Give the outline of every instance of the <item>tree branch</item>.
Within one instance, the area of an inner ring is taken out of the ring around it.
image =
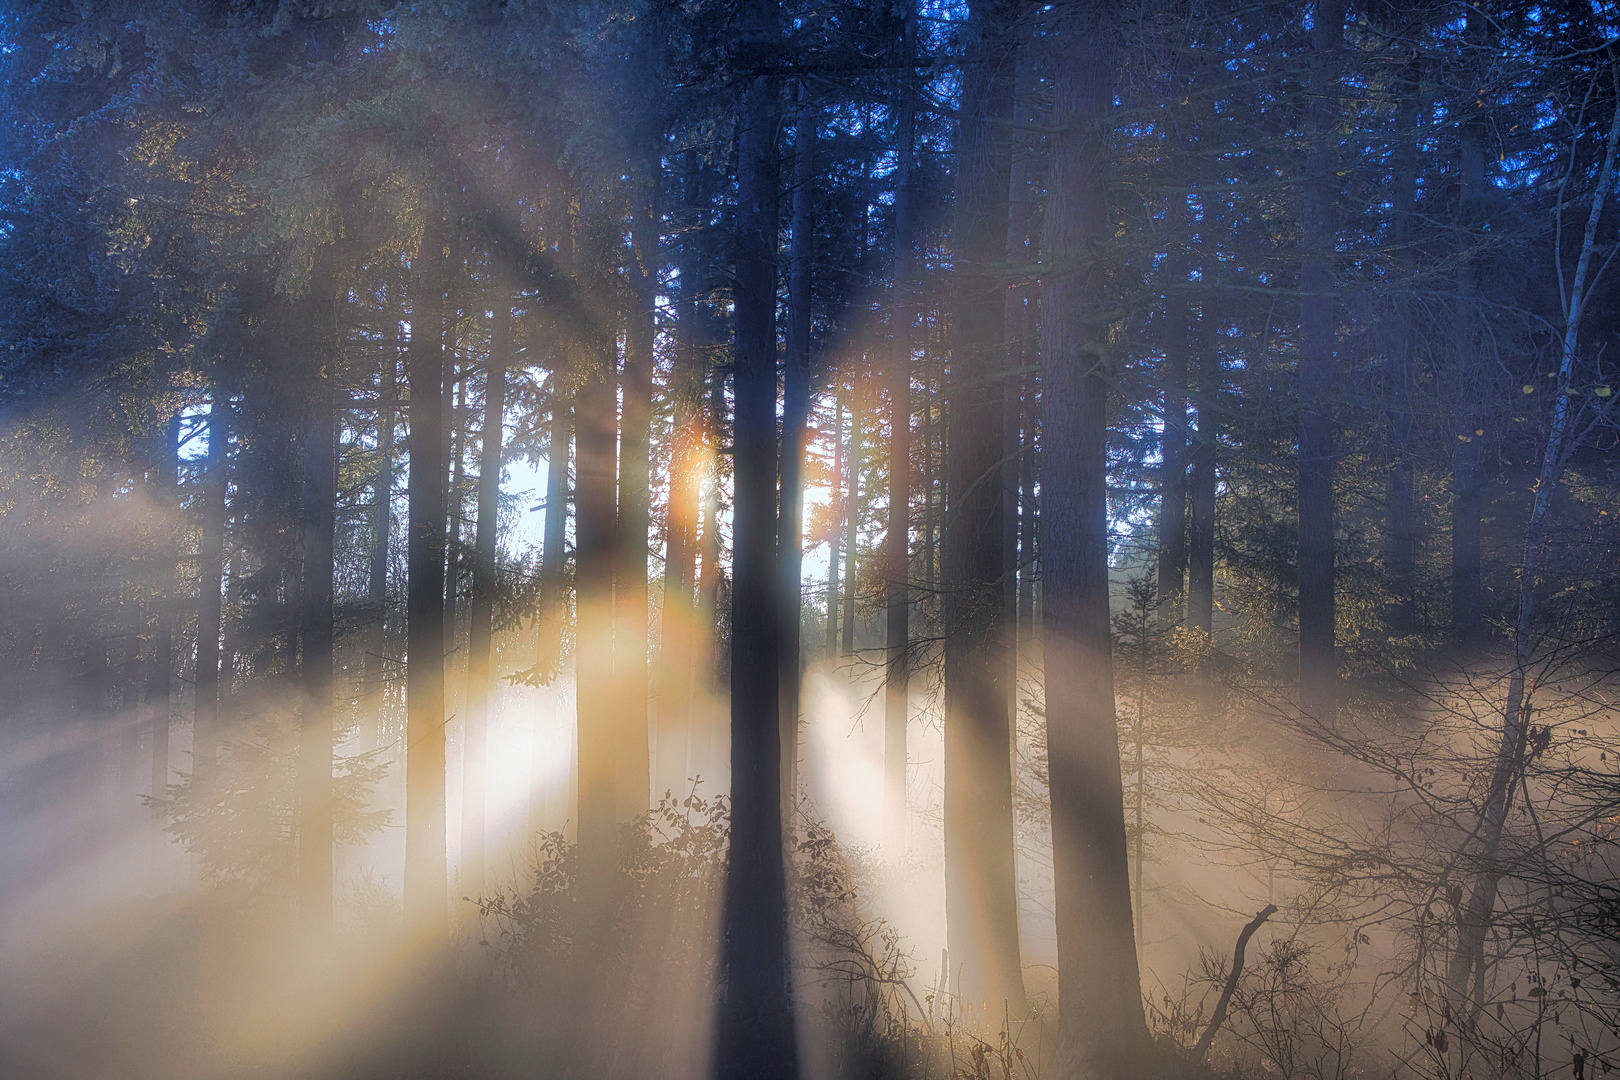
[[[1209,1024],[1192,1050],[1191,1059],[1194,1063],[1200,1062],[1206,1054],[1215,1035],[1225,1020],[1230,1000],[1236,988],[1244,966],[1246,947],[1250,938],[1278,909],[1274,904],[1268,904],[1241,930],[1236,943],[1232,967]]]

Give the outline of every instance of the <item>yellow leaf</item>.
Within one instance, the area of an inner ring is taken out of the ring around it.
[[[1522,392],[1527,395],[1534,393],[1534,386],[1530,384],[1524,384],[1522,387]]]

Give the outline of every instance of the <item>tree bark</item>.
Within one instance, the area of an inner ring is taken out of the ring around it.
[[[777,86],[768,74],[747,76],[738,120],[736,233],[733,468],[734,472],[733,583],[731,650],[731,839],[726,882],[722,958],[725,987],[717,1018],[715,1068],[719,1080],[790,1080],[797,1075],[794,1017],[788,981],[781,786],[781,729],[779,716],[776,536],[776,250],[778,221]],[[766,0],[749,8],[745,45],[761,63],[774,53],[778,14],[776,0]]]
[[[1089,343],[1105,340],[1096,249],[1110,232],[1106,193],[1114,63],[1101,4],[1067,9],[1059,24],[1061,52],[1054,78],[1056,114],[1043,251],[1055,272],[1046,279],[1042,351],[1047,364],[1042,558],[1045,594],[1046,693],[1059,977],[1059,1075],[1105,1079],[1141,1076],[1149,1046],[1136,955],[1112,666],[1108,555],[1105,361]]]
[[[444,224],[437,206],[430,207],[420,254],[419,286],[412,313],[412,329],[406,370],[409,393],[408,465],[407,614],[406,851],[404,874],[404,906],[407,930],[434,950],[444,945],[446,924],[445,675],[446,626],[445,605],[447,450],[444,425],[444,308],[447,273]]]
[[[1335,641],[1333,460],[1335,451],[1331,398],[1335,372],[1334,254],[1336,177],[1335,132],[1339,110],[1339,58],[1345,12],[1345,0],[1322,0],[1315,10],[1312,44],[1314,74],[1310,110],[1312,145],[1307,157],[1303,214],[1303,256],[1300,274],[1301,289],[1299,379],[1300,409],[1298,483],[1299,525],[1298,564],[1299,678],[1301,710],[1329,729],[1334,725],[1338,677]]]
[[[1016,4],[1009,0],[981,0],[970,5],[964,63],[956,213],[955,326],[948,398],[949,425],[946,442],[948,511],[943,537],[946,910],[948,947],[962,1005],[989,1009],[980,1016],[1024,1015],[1027,1009],[1021,969],[1014,855],[1007,652],[1002,617],[1004,487],[1001,481],[1004,434],[1001,385],[1006,352],[1004,280],[1011,144]]]

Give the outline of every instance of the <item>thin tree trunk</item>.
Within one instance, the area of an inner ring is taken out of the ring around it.
[[[833,451],[830,500],[832,511],[829,540],[829,564],[826,608],[825,653],[828,664],[835,664],[839,653],[839,626],[841,543],[842,516],[845,512],[846,503],[841,494],[844,452],[843,417],[844,407],[843,396],[841,391],[834,400],[832,429]]]
[[[1197,356],[1197,429],[1190,457],[1188,580],[1187,622],[1194,629],[1206,634],[1213,634],[1218,436],[1220,430],[1219,395],[1223,384],[1219,355],[1208,335],[1199,334]]]
[[[1480,442],[1474,433],[1478,428],[1475,409],[1464,406],[1452,448],[1451,504],[1451,637],[1464,642],[1475,640],[1481,632],[1482,571],[1481,562],[1481,523],[1484,481]],[[1464,227],[1477,227],[1482,198],[1486,195],[1484,149],[1486,133],[1482,119],[1467,119],[1460,128],[1458,215]],[[1457,304],[1456,373],[1459,386],[1463,386],[1471,374],[1480,345],[1479,270],[1477,258],[1471,252],[1462,259]],[[1484,14],[1469,9],[1466,33],[1474,43],[1484,32]]]
[[[698,489],[698,413],[693,398],[699,388],[689,355],[689,343],[684,341],[678,347],[671,396],[673,400],[672,441],[662,597],[662,619],[658,674],[656,735],[654,751],[655,793],[677,794],[684,789],[688,773],[688,748],[694,685],[692,668],[697,654],[694,644],[700,630],[695,601],[696,542],[700,497]]]
[[[366,652],[363,658],[362,693],[366,696],[375,695],[374,714],[380,729],[381,717],[386,701],[387,672],[385,654],[387,638],[388,572],[393,517],[392,513],[398,360],[398,319],[391,310],[388,314],[388,326],[383,335],[383,352],[379,383],[379,401],[376,422],[377,459],[373,480],[373,544],[368,567],[367,602],[374,612],[375,623],[369,629]]]
[[[845,531],[842,554],[844,562],[842,603],[841,650],[846,657],[854,653],[856,646],[856,594],[858,539],[860,508],[860,472],[862,464],[862,414],[860,406],[860,388],[858,380],[852,388],[850,403],[850,424],[845,451],[847,478],[843,508],[843,524]]]
[[[776,563],[776,251],[778,220],[777,89],[771,76],[760,74],[746,80],[738,123],[736,238],[733,470],[735,489],[731,653],[731,839],[726,882],[722,962],[725,989],[717,1017],[715,1071],[720,1080],[790,1080],[797,1075],[794,1017],[788,982],[778,683],[778,571]],[[751,8],[748,28],[757,52],[771,47],[778,32],[776,0],[767,0]]]
[[[648,571],[650,512],[650,448],[656,324],[656,297],[659,271],[658,198],[661,177],[656,148],[651,148],[645,167],[648,190],[632,221],[633,262],[630,271],[634,307],[627,318],[620,429],[618,542],[616,548],[614,639],[614,684],[620,699],[615,754],[617,817],[623,823],[647,812],[651,790]]]
[[[490,699],[494,689],[493,664],[493,630],[495,602],[498,590],[497,569],[498,519],[504,428],[507,365],[511,354],[512,315],[510,306],[502,301],[495,306],[485,383],[473,560],[473,575],[469,625],[467,705],[463,767],[461,887],[472,897],[482,896],[485,880],[486,776]]]
[[[551,375],[551,414],[548,432],[546,501],[542,543],[540,612],[537,621],[537,666],[540,683],[549,683],[559,668],[566,615],[568,585],[566,579],[566,531],[570,498],[569,474],[573,433],[573,393],[566,387],[560,359]]]
[[[1417,337],[1408,298],[1397,294],[1394,339],[1389,360],[1390,403],[1388,413],[1390,428],[1389,469],[1386,481],[1386,518],[1383,550],[1391,595],[1388,618],[1392,636],[1406,636],[1417,630],[1417,572],[1420,520],[1413,487],[1412,441],[1415,419]],[[1392,231],[1395,265],[1410,275],[1416,227],[1415,214],[1418,182],[1419,128],[1426,106],[1420,99],[1415,60],[1398,70],[1395,81],[1400,93],[1397,115],[1400,141],[1396,147]]]
[[[1019,620],[1018,637],[1019,641],[1033,639],[1036,626],[1034,606],[1035,582],[1038,575],[1038,528],[1039,508],[1036,497],[1036,482],[1039,457],[1037,453],[1038,409],[1037,386],[1033,380],[1028,385],[1023,413],[1025,430],[1020,468],[1021,493],[1019,519]]]
[[[691,239],[679,247],[681,298],[670,390],[672,421],[662,619],[657,700],[656,792],[682,793],[693,770],[695,668],[703,653],[698,644],[704,633],[696,602],[699,525],[703,502],[701,474],[704,438],[702,429],[705,359],[710,340],[704,317],[708,291],[703,258]],[[689,210],[702,209],[706,201],[697,154],[688,150],[683,169],[682,191]]]
[[[1187,392],[1189,371],[1188,302],[1184,292],[1186,276],[1178,271],[1173,278],[1175,289],[1165,293],[1163,315],[1163,343],[1164,359],[1162,399],[1163,404],[1157,585],[1160,599],[1159,617],[1165,624],[1180,623],[1186,590],[1187,546],[1187,455],[1188,439]]]
[[[779,687],[784,805],[790,815],[797,801],[802,668],[803,480],[810,395],[812,313],[812,263],[814,255],[814,186],[816,175],[816,142],[819,113],[801,82],[794,160],[789,288],[788,349],[785,366],[780,474],[779,550],[782,608]]]
[[[1135,944],[1113,679],[1108,570],[1106,425],[1108,386],[1100,357],[1086,346],[1105,339],[1101,312],[1102,275],[1093,254],[1111,227],[1106,199],[1113,63],[1104,7],[1071,7],[1060,20],[1061,57],[1054,75],[1056,113],[1043,250],[1050,266],[1074,269],[1049,276],[1044,284],[1043,355],[1046,360],[1042,537],[1046,661],[1045,670],[1059,979],[1059,1075],[1107,1079],[1140,1076],[1149,1044],[1142,1006]]]
[[[1485,1004],[1477,995],[1468,1001],[1468,977],[1475,974],[1475,988],[1482,987],[1480,965],[1504,868],[1499,863],[1501,840],[1516,784],[1525,763],[1531,705],[1527,691],[1531,663],[1537,651],[1536,604],[1549,528],[1547,513],[1556,490],[1560,487],[1568,455],[1566,444],[1571,418],[1572,386],[1579,349],[1579,329],[1602,266],[1593,274],[1591,265],[1599,223],[1615,176],[1616,156],[1620,146],[1620,108],[1617,104],[1606,140],[1605,156],[1590,198],[1582,245],[1568,288],[1559,273],[1565,323],[1552,417],[1537,478],[1520,569],[1513,666],[1510,676],[1494,770],[1480,816],[1478,870],[1469,899],[1459,918],[1457,939],[1448,969],[1448,987],[1453,1007],[1461,1009],[1466,1001],[1470,1018]],[[1559,214],[1562,218],[1563,188],[1559,189]]]
[[[164,828],[165,810],[159,801],[168,799],[171,770],[171,734],[176,574],[174,564],[168,563],[156,601],[156,622],[146,690],[147,707],[150,714],[151,746],[150,796],[153,801],[152,858],[154,888],[159,894],[168,890],[168,853],[171,840]],[[181,418],[176,413],[165,425],[152,473],[155,500],[162,511],[159,536],[174,550],[179,508],[178,463]]]
[[[231,425],[231,406],[223,389],[215,384],[208,420],[209,440],[202,483],[199,558],[200,576],[196,655],[192,756],[192,783],[207,799],[216,765],[220,720],[222,585],[227,514],[228,454]]]
[[[1007,653],[1002,618],[1004,490],[1001,482],[1004,441],[1001,376],[1006,354],[1004,287],[1015,42],[1012,29],[1018,6],[1010,0],[984,0],[970,4],[963,78],[956,213],[955,324],[948,401],[946,453],[948,514],[943,535],[944,661],[944,813],[948,947],[962,1005],[989,1009],[982,1017],[1023,1016],[1027,1011],[1021,968],[1014,855]]]
[[[702,486],[701,520],[699,524],[701,562],[698,581],[698,620],[700,625],[716,626],[718,622],[721,577],[720,490],[724,462],[720,450],[723,440],[725,405],[723,371],[716,366],[709,374],[706,440],[706,454],[711,468]],[[693,776],[714,780],[720,761],[724,759],[719,711],[707,704],[700,710],[694,711],[690,724],[688,745],[689,767]],[[693,665],[701,673],[705,690],[715,686],[719,674],[718,639],[713,633],[702,637],[701,663]]]
[[[317,252],[311,291],[306,303],[309,377],[308,412],[303,441],[302,530],[303,534],[302,641],[302,713],[298,754],[300,792],[298,837],[300,902],[305,931],[320,938],[331,934],[333,914],[333,828],[335,515],[338,425],[335,388],[338,360],[337,297],[331,264],[334,254],[328,247]]]
[[[887,856],[897,859],[906,852],[909,700],[911,472],[912,326],[915,315],[912,275],[914,218],[912,183],[916,139],[915,104],[910,66],[902,67],[898,88],[897,165],[894,190],[896,241],[893,270],[892,337],[888,376],[891,426],[889,465],[888,518],[885,543],[886,645],[883,843]],[[901,61],[908,66],[915,56],[915,10],[909,3],[903,14]]]
[[[621,731],[615,715],[619,697],[614,688],[613,611],[613,582],[618,520],[616,496],[617,422],[614,342],[610,337],[593,343],[593,353],[576,394],[575,433],[577,459],[575,600],[576,604],[576,646],[575,653],[578,781],[577,830],[582,879],[590,890],[605,889],[613,868],[616,827],[619,817],[616,741]]]
[[[1335,151],[1339,99],[1339,57],[1345,11],[1345,0],[1325,0],[1316,8],[1312,33],[1314,74],[1310,121],[1313,142],[1306,164],[1300,316],[1298,514],[1299,678],[1301,710],[1328,728],[1334,726],[1338,677],[1335,643],[1333,456],[1335,452],[1331,398],[1335,377],[1334,281]]]
[[[452,397],[452,405],[446,414],[445,440],[450,456],[446,533],[446,589],[445,622],[447,665],[447,681],[455,667],[459,632],[460,573],[463,564],[462,527],[465,517],[466,395],[467,381],[457,362],[455,336],[453,330],[447,332],[446,369],[445,373],[446,393]]]
[[[540,594],[536,619],[536,682],[547,686],[559,671],[567,610],[566,553],[565,549],[569,496],[569,472],[571,429],[571,395],[563,386],[562,362],[558,357],[551,375],[551,414],[547,437],[547,481],[542,545]],[[539,709],[534,712],[531,747],[531,784],[528,831],[532,835],[545,830],[548,810],[555,794],[551,786],[540,783],[550,770],[551,748],[542,730],[546,719]]]
[[[938,427],[934,420],[935,407],[933,378],[925,372],[923,376],[923,399],[921,405],[921,434],[923,445],[923,456],[921,476],[923,484],[923,514],[922,529],[923,581],[930,599],[937,603],[939,579],[938,538],[939,499],[935,498],[940,480],[939,455],[936,451],[936,435]]]
[[[443,946],[446,926],[445,657],[446,647],[445,591],[447,451],[444,424],[444,309],[447,274],[444,225],[437,207],[430,207],[421,251],[418,293],[413,304],[411,338],[406,371],[409,394],[408,464],[407,613],[406,850],[404,873],[404,905],[407,930],[434,949]]]
[[[1030,382],[1024,373],[1037,360],[1035,305],[1037,301],[1032,283],[1021,279],[1032,268],[1039,247],[1032,233],[1034,155],[1015,146],[1012,151],[1008,195],[1007,256],[1015,281],[1005,294],[1005,324],[1010,340],[1005,356],[1002,398],[1003,453],[1001,467],[1002,501],[1001,531],[1003,571],[1001,581],[1002,609],[1000,617],[1006,652],[1010,753],[1015,763],[1018,756],[1018,721],[1020,700],[1019,579],[1020,474],[1025,452],[1022,428],[1023,399]],[[1025,37],[1015,79],[1014,114],[1017,124],[1034,126],[1038,120],[1031,103],[1035,90],[1036,74]]]
[[[1137,714],[1133,732],[1135,747],[1134,761],[1135,787],[1134,793],[1133,872],[1132,892],[1135,900],[1135,941],[1139,967],[1145,940],[1145,902],[1144,879],[1145,847],[1145,790],[1144,695],[1139,692]]]

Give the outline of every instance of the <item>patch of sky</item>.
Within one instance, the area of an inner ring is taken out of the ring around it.
[[[210,438],[208,420],[209,405],[205,401],[184,406],[180,413],[180,439],[178,453],[180,461],[189,463],[200,462],[208,456]]]

